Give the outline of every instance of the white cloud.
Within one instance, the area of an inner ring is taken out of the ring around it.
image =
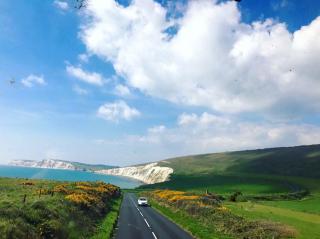
[[[130,89],[126,86],[121,84],[117,84],[119,85],[116,85],[114,91],[115,89],[115,94],[117,94],[117,95],[125,97],[126,96],[130,96],[131,94]]]
[[[94,85],[101,86],[103,85],[105,81],[101,74],[94,72],[89,72],[85,71],[79,67],[75,67],[71,65],[68,65],[66,68],[67,73],[72,76],[84,82]]]
[[[55,0],[54,3],[55,6],[61,10],[65,11],[69,9],[69,4],[65,1]]]
[[[204,112],[202,115],[190,114],[191,115],[184,114],[179,117],[177,127],[166,131],[166,132],[170,132],[168,137],[163,140],[170,143],[170,139],[174,139],[179,143],[183,145],[179,147],[189,148],[191,151],[186,153],[196,153],[213,152],[231,150],[255,149],[257,148],[274,147],[307,144],[320,143],[320,127],[306,124],[291,124],[260,122],[254,122],[234,120],[227,117],[215,116]],[[180,119],[190,119],[182,124]],[[210,118],[214,120],[204,120],[207,118]],[[161,138],[164,138],[163,134],[161,134]]]
[[[122,119],[126,120],[130,120],[136,117],[140,116],[141,113],[136,109],[129,106],[124,101],[120,100],[112,103],[107,103],[99,107],[98,111],[97,112],[97,116],[109,121],[115,121],[117,122]]]
[[[179,119],[187,116],[187,114],[182,115],[178,118],[176,126],[169,128],[163,125],[156,126],[148,129],[146,133],[141,135],[129,135],[125,137],[116,139],[96,140],[95,143],[101,145],[105,148],[109,148],[116,152],[117,158],[123,160],[128,164],[154,161],[177,156],[194,154],[209,153],[239,150],[253,149],[271,147],[290,146],[320,143],[320,127],[307,124],[289,124],[262,122],[249,122],[245,121],[241,122],[226,117],[216,116],[229,124],[217,124],[214,122],[209,123],[203,120],[204,113],[199,115],[195,114],[190,114],[191,118],[197,119],[181,125]],[[133,154],[130,152],[139,152]]]
[[[292,33],[288,31],[286,25],[270,19],[249,24],[241,22],[241,13],[234,1],[219,3],[211,0],[195,1],[190,1],[180,19],[166,19],[167,10],[153,0],[134,0],[128,7],[124,7],[114,1],[95,0],[86,7],[85,13],[88,17],[86,22],[81,29],[80,35],[87,48],[89,54],[95,54],[107,61],[112,63],[117,73],[126,79],[128,85],[139,89],[147,94],[181,104],[207,107],[221,113],[255,112],[265,114],[293,114],[297,116],[320,111],[320,68],[318,64],[320,60],[320,16],[308,25]],[[170,38],[165,32],[168,26],[178,25],[178,33]]]
[[[78,58],[81,62],[87,63],[89,60],[90,56],[87,54],[80,54],[79,53]]]
[[[41,76],[43,75],[39,76],[33,74],[31,74],[25,78],[22,79],[21,82],[25,87],[29,87],[30,88],[34,86],[35,85],[46,85],[46,81],[45,81],[43,76]]]
[[[199,116],[193,113],[192,114],[188,114],[184,113],[179,116],[178,120],[178,124],[181,125],[190,125],[198,122],[204,125],[214,124],[215,125],[226,125],[230,124],[230,120],[229,119],[204,112],[203,114]]]
[[[166,129],[167,128],[163,125],[158,125],[160,126],[155,126],[151,128],[148,129],[148,132],[151,133],[160,133],[165,131]]]
[[[89,94],[89,91],[85,89],[80,87],[81,86],[76,85],[74,86],[72,87],[74,88],[72,88],[74,92],[78,94],[79,95],[85,95]]]

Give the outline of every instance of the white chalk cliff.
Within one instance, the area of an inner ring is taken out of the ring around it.
[[[9,163],[9,165],[18,166],[29,167],[46,168],[65,169],[73,170],[77,169],[70,163],[63,161],[56,160],[50,159],[45,159],[40,161],[28,160],[14,160]]]
[[[155,163],[145,164],[147,165],[136,166],[126,167],[94,171],[97,173],[112,175],[123,176],[133,178],[141,181],[147,184],[152,184],[167,181],[172,173],[173,173],[173,169],[169,167],[162,167],[157,165],[159,164]]]

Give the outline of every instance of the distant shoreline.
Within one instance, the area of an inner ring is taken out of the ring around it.
[[[96,173],[91,171],[86,170],[88,171],[69,169],[52,168],[32,167],[20,166],[10,165],[0,165],[0,177],[13,178],[18,178],[39,179],[59,181],[102,181],[108,183],[114,184],[122,188],[126,188],[130,189],[135,188],[143,184],[141,181],[128,177],[113,175],[109,175]]]

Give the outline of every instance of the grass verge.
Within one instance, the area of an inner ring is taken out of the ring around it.
[[[191,217],[185,212],[180,210],[176,211],[174,211],[171,209],[167,207],[163,206],[159,204],[154,200],[149,199],[151,202],[153,208],[165,216],[191,234],[195,237],[201,239],[227,239],[232,238],[224,235],[222,235],[213,230],[213,228],[205,226],[198,221]]]
[[[95,235],[90,238],[93,239],[107,239],[112,238],[114,229],[117,223],[117,221],[123,196],[121,196],[121,197],[117,199],[112,201],[112,205],[110,211],[99,226],[98,225],[97,231]]]

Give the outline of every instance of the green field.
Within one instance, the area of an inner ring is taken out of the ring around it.
[[[239,191],[250,194],[259,193],[277,193],[287,191],[290,189],[290,184],[285,181],[281,181],[267,177],[263,178],[246,176],[234,174],[232,175],[214,174],[176,175],[174,174],[169,182],[162,183],[153,185],[146,185],[141,188],[149,188],[170,189],[199,192],[204,192],[208,190],[212,192],[217,192],[223,194],[229,194],[236,191]]]
[[[302,212],[305,207],[309,208],[309,203],[304,204],[304,202],[279,201],[281,202],[272,202],[275,206],[267,205],[271,203],[260,202],[258,203],[249,202],[227,203],[226,202],[226,206],[233,212],[238,215],[244,216],[245,218],[252,219],[261,219],[270,220],[286,224],[294,227],[297,231],[297,238],[305,239],[314,238],[320,238],[320,214],[318,214],[307,212]],[[315,207],[318,207],[319,211],[320,197],[315,197],[311,199]]]
[[[320,215],[320,194],[318,193],[312,195],[301,200],[287,201],[269,201],[263,202],[263,205],[271,206],[276,207],[289,209],[291,210]]]
[[[201,195],[207,192],[221,195],[226,199],[222,203],[234,213],[249,220],[264,220],[278,222],[293,228],[296,230],[296,238],[320,238],[320,145],[312,145],[308,146],[303,146],[242,151],[188,156],[170,159],[159,162],[161,166],[173,167],[174,171],[169,181],[152,185],[144,185],[140,187],[141,190],[164,189],[169,189],[185,191]],[[310,194],[296,200],[285,196],[298,191],[308,190]],[[229,202],[228,197],[237,191],[243,193],[237,202]],[[281,200],[281,196],[287,198]]]
[[[118,210],[120,202],[116,199],[119,197],[119,188],[112,185],[101,182],[61,182],[46,180],[0,178],[0,238],[20,239],[23,238],[29,239],[46,238],[88,238],[102,233],[98,226],[106,221],[115,220],[114,211]],[[110,219],[108,216],[110,211],[112,214]]]

